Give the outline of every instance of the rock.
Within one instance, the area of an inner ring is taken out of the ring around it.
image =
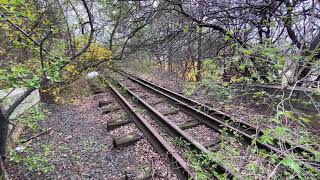
[[[100,74],[98,72],[94,71],[92,72],[91,72],[86,75],[87,79],[91,79],[96,77]]]

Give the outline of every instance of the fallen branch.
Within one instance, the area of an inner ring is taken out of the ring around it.
[[[48,129],[37,134],[25,140],[24,140],[20,142],[25,143],[29,141],[42,135],[52,130],[52,128],[53,127],[49,128]]]

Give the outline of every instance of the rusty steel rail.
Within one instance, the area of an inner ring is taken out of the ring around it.
[[[177,173],[181,179],[183,179],[187,180],[191,178],[192,179],[196,179],[196,176],[194,172],[189,169],[188,164],[170,145],[170,144],[163,139],[160,135],[139,113],[135,112],[134,108],[133,107],[110,83],[106,82],[107,84],[110,88],[112,93],[117,100],[130,116],[139,129],[140,130],[142,131],[144,135],[157,151],[160,155],[164,155],[168,157],[170,161],[170,165],[175,167],[174,168],[174,169]]]
[[[168,119],[150,105],[138,96],[138,95],[131,91],[118,81],[114,82],[121,88],[125,89],[126,93],[132,97],[142,106],[146,109],[161,127],[172,137],[179,137],[191,144],[189,145],[192,149],[207,155],[215,166],[217,167],[215,168],[218,172],[226,174],[227,178],[230,179],[236,178],[237,179],[242,179],[240,176],[232,172],[226,165],[217,162],[219,161],[214,157],[210,155],[210,151],[192,137],[185,132],[174,123]]]
[[[300,146],[294,146],[290,143],[285,141],[280,141],[276,139],[272,145],[264,143],[257,139],[263,135],[263,131],[257,131],[257,128],[245,122],[238,120],[236,120],[227,114],[185,97],[177,93],[157,85],[153,83],[119,70],[113,70],[125,76],[134,82],[135,82],[152,91],[165,97],[176,104],[180,107],[187,113],[196,118],[203,123],[212,128],[220,132],[222,126],[227,128],[227,131],[231,134],[236,133],[242,136],[247,143],[255,142],[258,147],[267,151],[277,153],[282,158],[287,153],[280,149],[279,143],[289,150],[293,152],[300,153],[306,153],[315,159],[315,154],[310,151],[304,147]],[[309,163],[301,161],[301,165],[307,168],[311,168],[320,174],[320,165],[314,160],[313,162]]]

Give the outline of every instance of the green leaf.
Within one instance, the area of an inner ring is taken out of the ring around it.
[[[184,26],[183,28],[183,32],[186,33],[190,32],[189,31],[189,26]]]
[[[231,39],[229,35],[225,35],[224,38],[225,41],[227,41]]]
[[[287,118],[291,119],[292,120],[297,120],[297,119],[293,114],[291,111],[282,111],[284,112],[280,112],[279,115],[283,115]]]
[[[260,97],[262,97],[266,95],[266,92],[264,91],[261,91],[253,93],[253,97],[255,98]]]
[[[270,157],[270,161],[273,163],[276,163],[277,159],[278,161],[278,156],[276,154],[272,154]]]
[[[253,51],[249,49],[247,49],[243,50],[243,52],[244,54],[249,56],[253,54]]]
[[[296,56],[292,56],[291,59],[291,60],[295,62],[299,62],[302,58],[301,56],[295,55]]]
[[[314,96],[320,96],[320,91],[317,89],[313,89],[311,95]]]
[[[287,59],[283,56],[280,56],[278,59],[278,64],[283,65],[285,64],[286,60]]]
[[[258,74],[255,72],[254,71],[251,75],[251,77],[256,78],[258,77]]]
[[[278,70],[282,70],[284,66],[285,65],[279,64],[275,64],[274,67],[275,68]]]
[[[273,144],[273,140],[275,139],[271,136],[271,131],[269,130],[265,131],[264,133],[260,138],[260,140],[263,142],[261,143]]]
[[[29,88],[40,88],[40,78],[35,76],[32,78],[32,79],[27,81],[27,84]]]
[[[285,134],[289,129],[285,127],[276,127],[275,130],[276,134],[280,136]]]
[[[305,123],[310,123],[311,121],[311,119],[306,117],[299,117],[299,121],[300,120]]]
[[[13,74],[18,77],[21,78],[27,77],[29,73],[29,72],[28,68],[22,65],[18,65],[11,68]]]
[[[278,124],[281,122],[279,118],[277,117],[273,118],[271,118],[271,122],[272,121]]]
[[[315,157],[316,161],[318,161],[319,163],[320,159],[320,151],[315,151],[314,155],[315,153]]]
[[[246,64],[240,64],[239,66],[239,70],[243,72],[244,71],[246,66],[244,65]]]
[[[0,3],[4,5],[9,3],[9,1],[7,0],[0,0]]]
[[[5,80],[7,78],[6,73],[6,71],[5,70],[1,70],[0,68],[0,80]]]
[[[292,170],[298,174],[301,174],[301,169],[300,164],[292,159],[293,158],[288,157],[284,159],[281,161],[281,165],[282,164],[287,167],[291,168]]]
[[[274,82],[274,78],[272,73],[268,72],[266,78],[267,78],[269,82]]]

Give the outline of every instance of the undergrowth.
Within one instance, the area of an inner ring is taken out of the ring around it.
[[[181,138],[175,138],[173,143],[180,147],[184,148],[184,152],[183,153],[187,160],[189,166],[195,171],[196,175],[196,179],[202,180],[213,179],[217,178],[220,179],[227,179],[227,175],[217,171],[217,167],[215,161],[214,163],[213,159],[216,159],[213,154],[206,154],[191,149],[191,147],[189,143]]]
[[[19,165],[23,165],[27,171],[32,172],[48,173],[54,171],[54,166],[50,163],[49,158],[52,153],[53,149],[53,145],[49,144],[42,143],[38,143],[31,145],[28,140],[22,138],[17,142],[16,148],[10,150],[8,155],[10,161]],[[39,129],[38,125],[39,121],[43,121],[46,119],[48,112],[43,105],[37,105],[27,111],[24,115],[20,116],[18,120],[26,125],[33,134],[37,131],[46,131],[46,129]]]
[[[48,173],[53,171],[54,170],[54,166],[50,163],[49,158],[52,152],[52,147],[54,147],[50,144],[45,144],[39,143],[35,146],[33,146],[26,144],[21,144],[15,149],[10,150],[9,155],[9,160],[15,163],[19,164],[23,164],[29,172],[35,172]],[[37,149],[37,152],[35,153],[34,149]]]
[[[315,159],[302,158],[299,154],[287,151],[286,154],[279,154],[268,152],[260,148],[256,145],[256,141],[263,142],[269,144],[274,140],[269,133],[259,139],[255,139],[251,144],[242,144],[242,136],[235,134],[231,137],[226,128],[222,128],[220,138],[221,142],[212,150],[210,154],[204,154],[191,149],[189,143],[180,138],[176,138],[174,142],[177,145],[184,148],[184,154],[190,167],[196,172],[197,179],[211,179],[215,178],[222,179],[226,179],[226,175],[217,172],[215,163],[219,163],[222,164],[232,171],[234,175],[248,179],[319,179],[320,174],[310,168],[302,166],[301,162],[310,161],[314,161]]]
[[[44,121],[46,119],[46,115],[47,111],[43,106],[44,105],[38,105],[30,109],[24,114],[18,118],[18,121],[22,123],[23,123],[34,132],[36,131],[38,126],[37,125],[38,121]]]
[[[306,167],[305,162],[312,163],[316,163],[320,164],[320,159],[319,142],[319,135],[311,131],[310,124],[320,117],[319,113],[312,115],[296,111],[291,107],[293,103],[297,101],[294,98],[286,97],[283,92],[272,96],[265,91],[261,90],[250,91],[247,89],[242,89],[222,81],[222,76],[218,73],[219,69],[207,61],[202,73],[203,76],[201,82],[194,82],[190,81],[185,83],[182,91],[185,96],[192,96],[196,97],[201,96],[206,97],[206,99],[214,99],[213,104],[221,103],[224,109],[238,109],[246,103],[248,104],[261,105],[265,112],[268,106],[273,110],[272,114],[268,116],[264,115],[257,119],[249,113],[249,117],[244,120],[256,125],[264,134],[255,140],[265,144],[278,146],[285,154],[280,155],[267,153],[260,149],[258,149],[254,143],[248,147],[248,153],[254,154],[262,159],[268,159],[268,163],[254,160],[245,167],[246,174],[253,175],[249,177],[259,179],[268,178],[279,178],[320,179],[320,174],[310,168]],[[223,150],[213,154],[221,159],[233,161],[231,157],[241,157],[243,153],[233,147],[236,143],[230,143],[233,141],[225,141],[229,144],[220,143]],[[285,142],[289,142],[293,147],[300,146],[304,147],[310,150],[314,155],[304,153],[300,154],[293,152],[285,146]],[[313,102],[309,99],[298,100],[309,107],[310,105],[317,106],[319,102]],[[242,78],[244,85],[250,85],[250,78]],[[234,164],[228,164],[238,170],[238,167]],[[271,166],[271,172],[263,167]],[[272,98],[272,103],[266,103]],[[240,105],[235,102],[240,102]]]

